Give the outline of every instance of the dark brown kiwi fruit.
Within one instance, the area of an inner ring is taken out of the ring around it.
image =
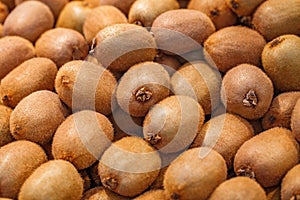
[[[270,42],[266,45],[262,53],[262,64],[264,69],[266,73],[270,78],[273,82],[275,88],[280,91],[300,91],[300,81],[299,83],[300,75],[300,56],[299,58],[300,50],[300,37],[295,35],[281,35]]]
[[[175,56],[168,55],[161,52],[159,52],[155,58],[154,61],[164,66],[164,67],[169,74],[171,77],[181,65],[181,64],[177,59]]]
[[[183,153],[175,160],[171,163],[166,172],[164,180],[164,184],[166,199],[174,200],[185,199],[189,199],[206,200],[218,185],[225,181],[227,174],[227,170],[225,161],[221,155],[215,151],[211,149],[204,147],[187,150]]]
[[[102,182],[103,186],[119,194],[124,196],[133,197],[140,194],[148,188],[154,181],[157,177],[159,173],[161,165],[161,159],[158,153],[146,142],[142,138],[129,136],[131,137],[126,137],[113,143],[104,153],[100,160],[98,168],[98,172]]]
[[[0,148],[0,172],[1,170],[0,177],[0,196],[8,198],[16,199],[20,189],[25,180],[29,177],[32,172],[43,163],[47,161],[47,157],[43,149],[38,145],[29,141],[24,140],[20,141],[15,141],[8,144]]]
[[[255,181],[247,177],[236,177],[228,180],[220,184],[215,190],[210,197],[209,200],[221,200],[219,199],[226,200],[267,200],[267,198],[264,189]]]
[[[300,100],[298,100],[295,105],[292,112],[291,121],[291,129],[293,133],[294,133],[296,138],[299,143],[300,141]]]
[[[204,53],[207,60],[212,66],[216,66],[222,72],[226,72],[230,69],[240,64],[246,63],[258,66],[260,66],[261,54],[266,43],[263,37],[257,32],[249,28],[240,26],[230,26],[232,27],[227,27],[220,30],[211,35],[204,43]]]
[[[133,199],[136,200],[159,200],[157,199],[161,200],[165,199],[164,190],[160,189],[158,190],[152,190],[148,191],[141,195]]]
[[[260,4],[264,2],[266,0],[226,0],[227,5],[229,6],[231,10],[239,16],[251,16],[252,14]]]
[[[286,128],[290,129],[291,120],[292,112],[298,99],[300,98],[300,92],[286,92],[280,94],[274,98],[273,99],[270,107],[268,111],[264,116],[262,119],[262,124],[264,129],[266,130],[277,126]]]
[[[48,90],[52,91],[54,88],[54,82],[57,72],[57,68],[55,64],[52,60],[45,58],[33,58],[24,62],[13,70],[8,74],[1,80],[0,91],[0,95],[4,104],[11,107],[15,107],[23,98],[36,91],[41,90]]]
[[[247,119],[257,119],[263,116],[268,110],[272,100],[274,91],[272,82],[266,74],[259,68],[255,66],[248,64],[242,64],[235,67],[226,73],[223,79],[221,92],[221,96],[223,103],[228,111],[242,116]]]
[[[281,185],[281,199],[284,200],[296,200],[300,198],[300,164],[298,164],[290,170],[287,173],[283,179]]]
[[[0,1],[0,23],[3,23],[8,15],[9,14],[9,10],[7,6],[5,5],[7,4],[5,4]]]
[[[126,15],[128,14],[130,9],[132,5],[135,1],[136,0],[99,0],[99,4],[102,5],[111,5],[119,9]]]
[[[129,198],[124,197],[117,194],[101,186],[102,187],[96,187],[89,190],[84,193],[81,199],[82,200],[129,200]]]
[[[11,114],[12,113],[12,109],[8,107],[1,105],[0,106],[0,147],[1,147],[13,141],[14,139],[11,134],[10,131],[9,123]]]
[[[234,169],[235,173],[239,176],[246,176],[254,179],[264,187],[268,187],[277,186],[280,182],[284,175],[293,167],[299,162],[299,145],[291,131],[285,128],[275,127],[261,133],[255,136],[249,140],[244,143],[238,150],[234,160]]]

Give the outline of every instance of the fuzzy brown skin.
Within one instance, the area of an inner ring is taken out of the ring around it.
[[[130,199],[119,195],[115,193],[110,191],[111,190],[106,189],[103,187],[96,187],[92,189],[91,189],[84,193],[83,198],[82,196],[81,200],[128,200]]]
[[[253,178],[264,187],[270,187],[278,185],[285,174],[289,170],[298,163],[299,159],[299,146],[292,133],[288,129],[276,127],[263,132],[247,141],[241,146],[236,155],[234,161],[234,170],[237,175],[247,176]]]
[[[281,199],[284,200],[296,200],[299,198],[300,194],[300,164],[298,164],[290,170],[287,173],[283,179],[281,185]]]
[[[267,200],[267,198],[264,189],[255,181],[247,177],[236,177],[226,181],[219,185],[209,198],[209,200],[220,200],[218,199],[229,200]]]
[[[266,0],[226,0],[227,5],[229,6],[231,10],[239,16],[249,16],[255,11],[257,7],[265,1]]]
[[[175,9],[179,9],[179,5],[177,1],[175,0],[166,0],[162,1],[156,0],[136,0],[132,5],[129,11],[128,18],[129,23],[131,23],[139,25],[150,28],[151,27],[154,20],[161,14],[167,11]]]
[[[124,196],[133,197],[140,194],[148,188],[154,181],[157,177],[159,173],[161,165],[161,160],[159,154],[148,144],[142,138],[136,137],[125,137],[120,140],[113,143],[104,153],[99,163],[98,170],[99,175],[101,179],[102,184],[107,188],[119,194]]]
[[[295,105],[292,112],[291,121],[291,129],[293,133],[294,133],[296,138],[299,143],[300,141],[300,100],[298,100]]]
[[[2,105],[0,105],[0,147],[1,147],[13,141],[14,139],[11,134],[10,131],[9,123],[11,114],[12,113],[12,109]]]
[[[169,74],[171,77],[181,65],[181,63],[177,60],[175,56],[167,55],[163,53],[159,53],[155,58],[154,61],[164,66],[164,67]]]
[[[18,196],[19,200],[45,199],[47,199],[50,197],[54,200],[66,199],[73,200],[78,200],[81,198],[83,191],[83,181],[80,175],[72,164],[66,161],[60,160],[52,160],[43,164],[34,171],[30,176],[24,183]]]
[[[264,116],[262,120],[262,124],[265,131],[266,130],[277,126],[282,127],[289,129],[291,129],[291,120],[292,112],[298,99],[300,98],[300,92],[286,92],[280,94],[274,98],[273,99],[270,107],[269,110]]]
[[[38,1],[29,1],[23,3],[15,8],[9,15],[5,21],[3,26],[4,30],[4,35],[15,35],[20,36],[31,41],[31,42],[35,42],[39,38],[41,34],[48,30],[52,28],[54,24],[54,18],[52,13],[48,6]],[[34,15],[40,17],[31,17]]]
[[[27,40],[18,36],[7,36],[0,39],[0,80],[12,70],[23,62],[35,56],[35,49],[31,43]],[[18,52],[18,54],[15,53]]]
[[[171,163],[167,170],[165,175],[164,184],[166,199],[175,200],[206,200],[209,196],[219,184],[226,180],[227,170],[225,161],[220,154],[215,151],[214,150],[202,147],[203,148],[196,148],[188,150],[183,153],[175,160]],[[205,155],[202,154],[205,152]]]
[[[235,67],[226,73],[223,79],[221,93],[221,98],[223,103],[228,111],[242,116],[247,119],[257,119],[263,116],[268,110],[272,100],[274,91],[273,87],[272,82],[266,74],[259,68],[255,66],[247,64],[242,64]]]
[[[9,10],[7,6],[5,5],[7,4],[5,4],[0,1],[0,23],[3,23],[8,15],[9,14]]]
[[[191,0],[188,5],[188,9],[193,9],[198,10],[208,15],[214,24],[217,30],[222,28],[236,24],[237,20],[237,17],[231,10],[227,5],[225,0],[216,0],[212,1],[208,0]]]
[[[54,82],[57,72],[57,68],[54,62],[49,59],[45,58],[33,58],[24,62],[13,70],[1,80],[0,91],[0,97],[2,98],[2,102],[6,105],[11,107],[15,107],[23,98],[36,91],[41,90],[48,90],[52,91],[54,87]]]
[[[208,16],[201,12],[196,10],[182,9],[173,10],[167,11],[157,17],[154,21],[152,25],[151,31],[153,32],[158,48],[162,49],[166,53],[177,54],[181,54],[189,52],[200,48],[203,43],[211,34],[215,32],[215,28],[213,23]]]
[[[265,37],[267,41],[270,41],[277,37],[281,35],[287,34],[291,34],[300,35],[300,24],[299,20],[300,18],[300,14],[299,10],[300,8],[300,4],[299,0],[289,0],[285,1],[277,0],[267,0],[258,7],[253,16],[252,25],[253,23],[253,28],[259,32]]]
[[[210,64],[217,67],[221,72],[226,72],[230,69],[240,64],[246,63],[258,66],[260,65],[261,54],[266,43],[263,37],[257,32],[249,28],[240,26],[230,26],[232,27],[227,27],[220,30],[211,35],[204,43],[204,49],[205,57]]]
[[[14,138],[18,140],[22,139],[26,139],[40,144],[46,144],[52,139],[53,135],[58,127],[65,119],[66,111],[57,94],[50,91],[42,90],[33,93],[22,99],[12,112],[10,120],[10,130]]]
[[[9,198],[16,199],[20,189],[25,180],[29,177],[32,172],[43,163],[47,161],[47,157],[43,149],[38,145],[32,142],[23,140],[19,141],[12,142],[0,148],[0,157],[2,158],[0,161],[0,171],[1,169],[0,178],[0,196]]]
[[[166,199],[165,198],[164,190],[152,190],[148,191],[141,195],[133,199],[136,200],[159,200],[157,199],[162,200]]]
[[[107,115],[111,114],[112,110],[112,106],[111,103],[116,85],[116,80],[112,74],[107,70],[100,66],[86,61],[71,61],[62,66],[59,70],[56,77],[55,82],[55,89],[62,101],[75,111],[89,109],[93,110],[94,109],[98,112]]]
[[[126,15],[128,14],[130,9],[132,5],[135,1],[136,0],[99,0],[99,4],[102,5],[111,5],[119,9]]]
[[[273,82],[275,88],[280,91],[300,91],[300,82],[298,81],[300,78],[300,56],[299,58],[300,50],[300,37],[295,35],[281,35],[270,42],[266,45],[262,53],[262,64],[266,74],[270,77]]]

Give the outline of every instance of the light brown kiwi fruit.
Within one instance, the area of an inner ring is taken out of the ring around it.
[[[284,200],[295,200],[299,199],[300,195],[300,164],[298,164],[288,171],[286,175],[284,177],[281,184],[281,199]]]
[[[36,53],[38,57],[45,57],[50,59],[54,61],[59,68],[64,64],[70,61],[75,60],[81,60],[85,58],[88,54],[88,46],[84,38],[81,34],[74,30],[65,28],[56,28],[45,32],[37,41],[35,46],[36,48]]]
[[[1,170],[0,177],[0,196],[8,198],[16,199],[20,189],[25,180],[29,177],[32,172],[43,163],[47,161],[47,157],[43,149],[38,145],[32,142],[24,140],[12,142],[0,148],[0,172]]]
[[[7,4],[5,4],[0,1],[0,23],[3,23],[8,15],[9,14],[9,10],[7,6],[5,5]]]
[[[160,199],[158,200],[163,200],[165,199],[164,190],[161,189],[157,190],[152,190],[148,191],[141,195],[133,199],[136,200],[156,200]]]
[[[208,148],[203,147],[201,148],[196,148],[188,150],[183,153],[175,160],[171,163],[166,172],[164,180],[164,184],[166,199],[174,200],[185,199],[189,199],[206,200],[214,190],[219,184],[226,180],[227,172],[226,164],[224,159],[220,154],[213,150]]]
[[[113,143],[104,153],[100,160],[98,168],[98,172],[102,182],[103,186],[119,194],[124,196],[133,197],[140,194],[148,188],[154,181],[157,177],[159,173],[161,165],[161,159],[158,153],[146,142],[142,138],[130,136],[131,137],[126,137]]]
[[[43,33],[48,30],[52,28],[54,23],[54,18],[52,13],[48,6],[38,1],[26,1],[18,6],[10,13],[5,21],[3,26],[4,30],[4,35],[15,35],[20,36],[31,41],[31,42],[35,42],[39,37]],[[33,16],[40,16],[38,17],[31,17]]]
[[[267,196],[267,200],[281,200],[281,187],[279,186],[274,187],[265,189]]]
[[[264,116],[262,119],[262,124],[264,129],[266,130],[277,126],[286,128],[290,129],[291,120],[292,112],[298,99],[300,98],[300,92],[286,92],[280,94],[274,98],[273,99],[270,107],[268,111]]]
[[[286,34],[291,34],[300,35],[300,14],[299,10],[300,8],[300,4],[299,0],[288,0],[284,1],[278,0],[269,0],[264,2],[258,7],[253,15],[252,26],[265,37],[267,41],[270,41],[281,35]]]
[[[81,198],[83,191],[83,181],[76,169],[72,164],[66,161],[60,160],[52,160],[43,164],[34,171],[30,176],[24,183],[21,188],[18,198],[20,200],[44,199],[48,199],[50,198],[54,200],[65,199],[74,200],[78,200]]]
[[[300,90],[300,84],[298,80],[300,79],[300,57],[298,56],[300,53],[300,37],[295,35],[281,35],[270,42],[266,45],[262,53],[262,64],[266,74],[270,77],[273,82],[275,88],[280,91],[291,91]]]
[[[232,26],[230,27],[226,27],[218,31],[213,34],[205,41],[204,46],[204,54],[206,59],[212,66],[216,66],[222,72],[226,72],[230,69],[240,64],[246,63],[258,66],[260,66],[261,54],[266,43],[263,37],[257,32],[249,28],[240,26]]]
[[[89,167],[99,159],[102,154],[108,147],[113,139],[113,129],[112,125],[108,119],[102,114],[91,111],[84,111],[77,112],[67,118],[57,129],[53,138],[52,147],[52,153],[55,159],[61,159],[66,160],[72,163],[76,168],[80,170]]]
[[[0,95],[4,104],[11,107],[15,107],[23,98],[36,91],[41,90],[48,90],[52,91],[54,87],[54,82],[57,72],[57,68],[54,62],[49,59],[45,58],[33,58],[24,62],[13,70],[8,74],[1,80],[0,91]]]
[[[229,6],[231,10],[239,16],[250,16],[256,9],[259,5],[265,1],[266,0],[226,0],[227,5]]]
[[[30,41],[27,40],[18,36],[7,36],[0,39],[0,80],[12,70],[23,62],[35,56],[35,49]],[[17,54],[15,53],[18,52]]]
[[[102,5],[111,5],[119,9],[126,15],[128,14],[130,9],[132,5],[136,0],[99,0],[99,4]]]
[[[111,114],[112,110],[112,106],[111,103],[114,92],[116,85],[116,80],[114,76],[107,70],[99,65],[94,64],[90,62],[77,60],[79,61],[71,61],[62,66],[59,70],[56,77],[55,82],[55,88],[57,93],[63,102],[67,104],[74,111],[84,110],[87,109],[94,110],[100,113],[107,115]]]
[[[242,116],[243,117],[251,120],[261,118],[268,110],[272,101],[274,91],[272,82],[266,74],[259,68],[253,65],[247,64],[242,64],[233,68],[225,74],[222,84],[221,95],[222,101],[228,111]]]
[[[179,9],[179,5],[177,1],[175,0],[166,0],[162,1],[158,0],[136,0],[132,5],[129,10],[128,19],[129,23],[131,23],[143,26],[149,28],[151,28],[153,21],[161,14],[167,11],[175,9]]]
[[[154,105],[150,110],[146,116],[143,125],[143,132],[145,140],[158,149],[163,153],[170,153],[177,152],[183,149],[188,148],[196,136],[196,135],[201,128],[204,122],[204,111],[201,105],[194,100],[190,97],[186,96],[175,95],[167,98]]]
[[[295,105],[292,112],[291,119],[291,126],[290,124],[292,132],[294,133],[296,138],[299,143],[300,141],[300,100],[298,100]]]
[[[165,54],[161,52],[159,52],[156,56],[154,60],[154,62],[156,62],[164,66],[164,67],[169,74],[171,77],[181,65],[181,64],[177,59],[175,56]]]
[[[66,110],[60,100],[57,94],[50,91],[44,90],[34,92],[23,99],[20,102],[15,108],[12,113],[10,119],[10,130],[14,138],[18,140],[23,139],[29,140],[41,144],[46,144],[52,139],[53,135],[58,127],[65,119],[66,114]]]
[[[222,79],[220,73],[209,66],[203,62],[194,62],[188,63],[183,66],[174,73],[171,79],[172,92],[177,95],[184,95],[189,96],[197,100],[204,110],[206,115],[211,114],[212,110],[216,109],[220,102],[220,91]]]
[[[291,131],[285,128],[275,127],[261,133],[255,136],[249,140],[244,143],[239,149],[236,154],[234,161],[234,169],[235,173],[239,176],[246,176],[254,179],[264,187],[270,187],[278,185],[285,174],[288,171],[299,162],[299,145]]]
[[[106,27],[114,24],[123,23],[127,23],[127,19],[126,17],[120,10],[113,6],[107,5],[103,6],[99,6],[91,10],[86,17],[86,19],[83,26],[83,32],[85,37],[88,44],[92,44],[93,39],[99,31]]]
[[[1,147],[13,141],[14,139],[11,134],[10,131],[9,123],[11,114],[12,113],[12,109],[8,107],[1,105],[0,106],[0,147]]]
[[[198,10],[208,15],[214,24],[217,30],[228,26],[231,26],[237,23],[237,17],[231,10],[227,5],[225,0],[213,0],[215,1],[207,0],[191,0],[188,5],[188,9],[193,9]]]
[[[82,200],[129,200],[129,198],[124,197],[117,194],[101,186],[102,187],[96,187],[89,190],[84,193],[81,199]]]
[[[220,200],[218,199],[229,200],[267,200],[267,198],[264,189],[255,181],[247,177],[236,177],[228,180],[220,184],[215,190],[209,198],[209,200]]]

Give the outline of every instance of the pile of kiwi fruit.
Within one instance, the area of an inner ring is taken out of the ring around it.
[[[300,200],[300,0],[48,0],[0,0],[0,200],[223,200]]]

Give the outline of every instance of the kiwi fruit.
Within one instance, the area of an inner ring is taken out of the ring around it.
[[[14,138],[18,140],[24,139],[32,141],[41,144],[45,144],[49,142],[52,138],[57,128],[65,119],[66,114],[66,110],[60,100],[57,94],[50,91],[44,90],[34,92],[23,99],[20,102],[15,108],[12,113],[10,119],[10,130]]]
[[[158,175],[160,170],[161,164],[161,159],[158,153],[146,142],[142,138],[130,136],[131,137],[126,137],[113,143],[104,153],[101,158],[98,168],[98,172],[102,182],[103,186],[107,188],[112,191],[124,196],[133,197],[140,194],[144,191],[154,182]]]
[[[299,10],[300,8],[300,4],[299,0],[288,0],[284,1],[278,0],[269,0],[263,2],[256,10],[253,15],[252,24],[253,28],[259,32],[265,37],[267,41],[270,41],[281,35],[287,34],[291,34],[300,35],[300,24],[299,20],[300,18],[300,14]]]
[[[143,26],[149,28],[151,27],[154,20],[161,14],[167,11],[175,9],[179,9],[179,5],[177,1],[175,0],[166,0],[162,1],[158,0],[136,0],[132,5],[130,8],[128,16],[128,22],[131,23]]]
[[[300,90],[300,82],[298,81],[300,78],[300,57],[298,56],[300,53],[300,37],[295,35],[282,35],[269,42],[264,48],[262,54],[262,64],[266,74],[270,77],[273,82],[275,88],[280,91],[291,91]]]
[[[156,200],[160,199],[161,200],[165,199],[164,190],[152,190],[148,191],[141,195],[133,199],[136,200]]]
[[[27,40],[18,36],[7,36],[0,39],[0,80],[5,76],[12,70],[23,62],[35,56],[35,49],[30,41]],[[15,53],[18,52],[17,54]]]
[[[132,5],[136,0],[99,0],[99,4],[102,5],[111,5],[117,8],[122,11],[125,15],[128,15],[130,9]]]
[[[239,16],[250,16],[256,9],[259,5],[265,1],[266,0],[226,0],[227,5],[229,6],[231,10]]]
[[[15,107],[23,98],[27,96],[33,92],[40,90],[48,90],[52,91],[54,87],[54,82],[57,72],[57,68],[54,62],[49,59],[45,58],[33,58],[24,62],[13,70],[8,74],[1,80],[0,91],[0,95],[4,104],[11,107]]]
[[[291,119],[291,126],[290,124],[292,132],[294,133],[296,138],[299,143],[300,141],[300,100],[298,100],[295,105],[292,112]]]
[[[154,60],[154,62],[156,62],[162,65],[169,74],[171,77],[181,65],[181,64],[177,59],[175,56],[168,55],[161,52],[157,54]]]
[[[251,120],[261,118],[268,110],[272,101],[274,90],[272,82],[266,74],[259,68],[255,66],[248,64],[242,64],[233,68],[226,73],[223,79],[221,93],[221,98],[223,103],[228,111],[242,116],[243,117]]]
[[[100,113],[107,115],[111,114],[112,110],[112,106],[111,103],[114,92],[116,85],[116,80],[112,74],[107,70],[100,66],[87,61],[71,61],[62,66],[59,70],[56,77],[55,82],[55,88],[57,93],[63,102],[69,106],[73,111],[86,110],[84,109],[94,110]]]
[[[241,26],[230,26],[217,31],[213,34],[205,41],[204,46],[204,54],[206,59],[212,66],[216,66],[221,72],[226,72],[230,69],[240,64],[246,63],[258,66],[262,65],[261,64],[261,54],[263,50],[266,43],[263,37],[257,32],[249,28]]]
[[[5,4],[0,1],[0,23],[3,23],[8,15],[9,14],[9,10],[7,6],[5,5],[7,4]]]
[[[78,170],[84,169],[91,166],[102,154],[111,143],[113,139],[113,129],[112,125],[108,119],[102,114],[91,111],[83,111],[77,112],[69,116],[57,129],[53,138],[52,147],[52,154],[55,159],[61,159],[66,160],[72,163]]]
[[[9,123],[11,114],[12,113],[12,109],[8,107],[1,105],[0,106],[0,147],[1,147],[13,141],[14,139],[11,134],[10,131]]]
[[[288,171],[286,175],[284,177],[281,184],[281,199],[284,200],[295,200],[299,199],[300,195],[300,164],[298,164]]]
[[[262,124],[264,129],[266,130],[277,126],[282,127],[289,129],[291,128],[290,123],[291,125],[291,118],[292,112],[298,99],[300,98],[300,92],[284,92],[273,98],[271,105],[268,111],[264,116],[262,119]]]
[[[34,171],[24,183],[21,188],[18,198],[20,200],[45,199],[61,199],[78,200],[81,198],[83,191],[83,181],[80,175],[72,164],[66,161],[62,160],[52,160],[43,164]]]
[[[218,185],[225,181],[227,174],[227,170],[225,161],[221,155],[215,151],[211,149],[205,147],[196,148],[190,149],[181,154],[179,157],[172,162],[165,173],[164,184],[166,199],[176,200],[183,199],[189,199],[206,200]]]
[[[84,193],[82,198],[80,199],[83,200],[129,200],[129,198],[124,197],[117,194],[103,187],[96,187],[94,188],[93,188]]]
[[[4,30],[4,35],[15,35],[20,36],[31,41],[31,42],[35,42],[39,37],[43,33],[48,30],[52,28],[54,23],[54,18],[52,13],[48,6],[38,1],[26,1],[18,6],[10,13],[5,21],[3,26]],[[37,18],[31,16],[40,16]]]
[[[217,30],[225,27],[235,25],[237,22],[237,17],[231,10],[227,5],[225,0],[213,0],[215,1],[207,0],[191,0],[188,5],[188,9],[191,9],[198,10],[208,15],[214,24]]]
[[[220,184],[215,190],[209,198],[209,200],[217,200],[221,199],[226,200],[233,200],[231,199],[238,200],[267,200],[267,198],[264,190],[257,182],[253,180],[248,177],[236,177],[228,180]]]
[[[0,157],[3,159],[0,159],[0,188],[1,188],[0,192],[0,196],[8,198],[16,199],[20,189],[25,180],[29,177],[32,172],[43,163],[47,161],[47,157],[43,149],[38,145],[32,142],[24,140],[19,141],[15,141],[8,144],[0,148]]]
[[[276,127],[267,130],[255,136],[246,142],[240,147],[235,156],[234,163],[234,170],[237,176],[246,176],[254,179],[264,187],[268,187],[277,186],[280,182],[284,175],[293,167],[299,162],[299,146],[294,136],[290,130],[284,128]]]

